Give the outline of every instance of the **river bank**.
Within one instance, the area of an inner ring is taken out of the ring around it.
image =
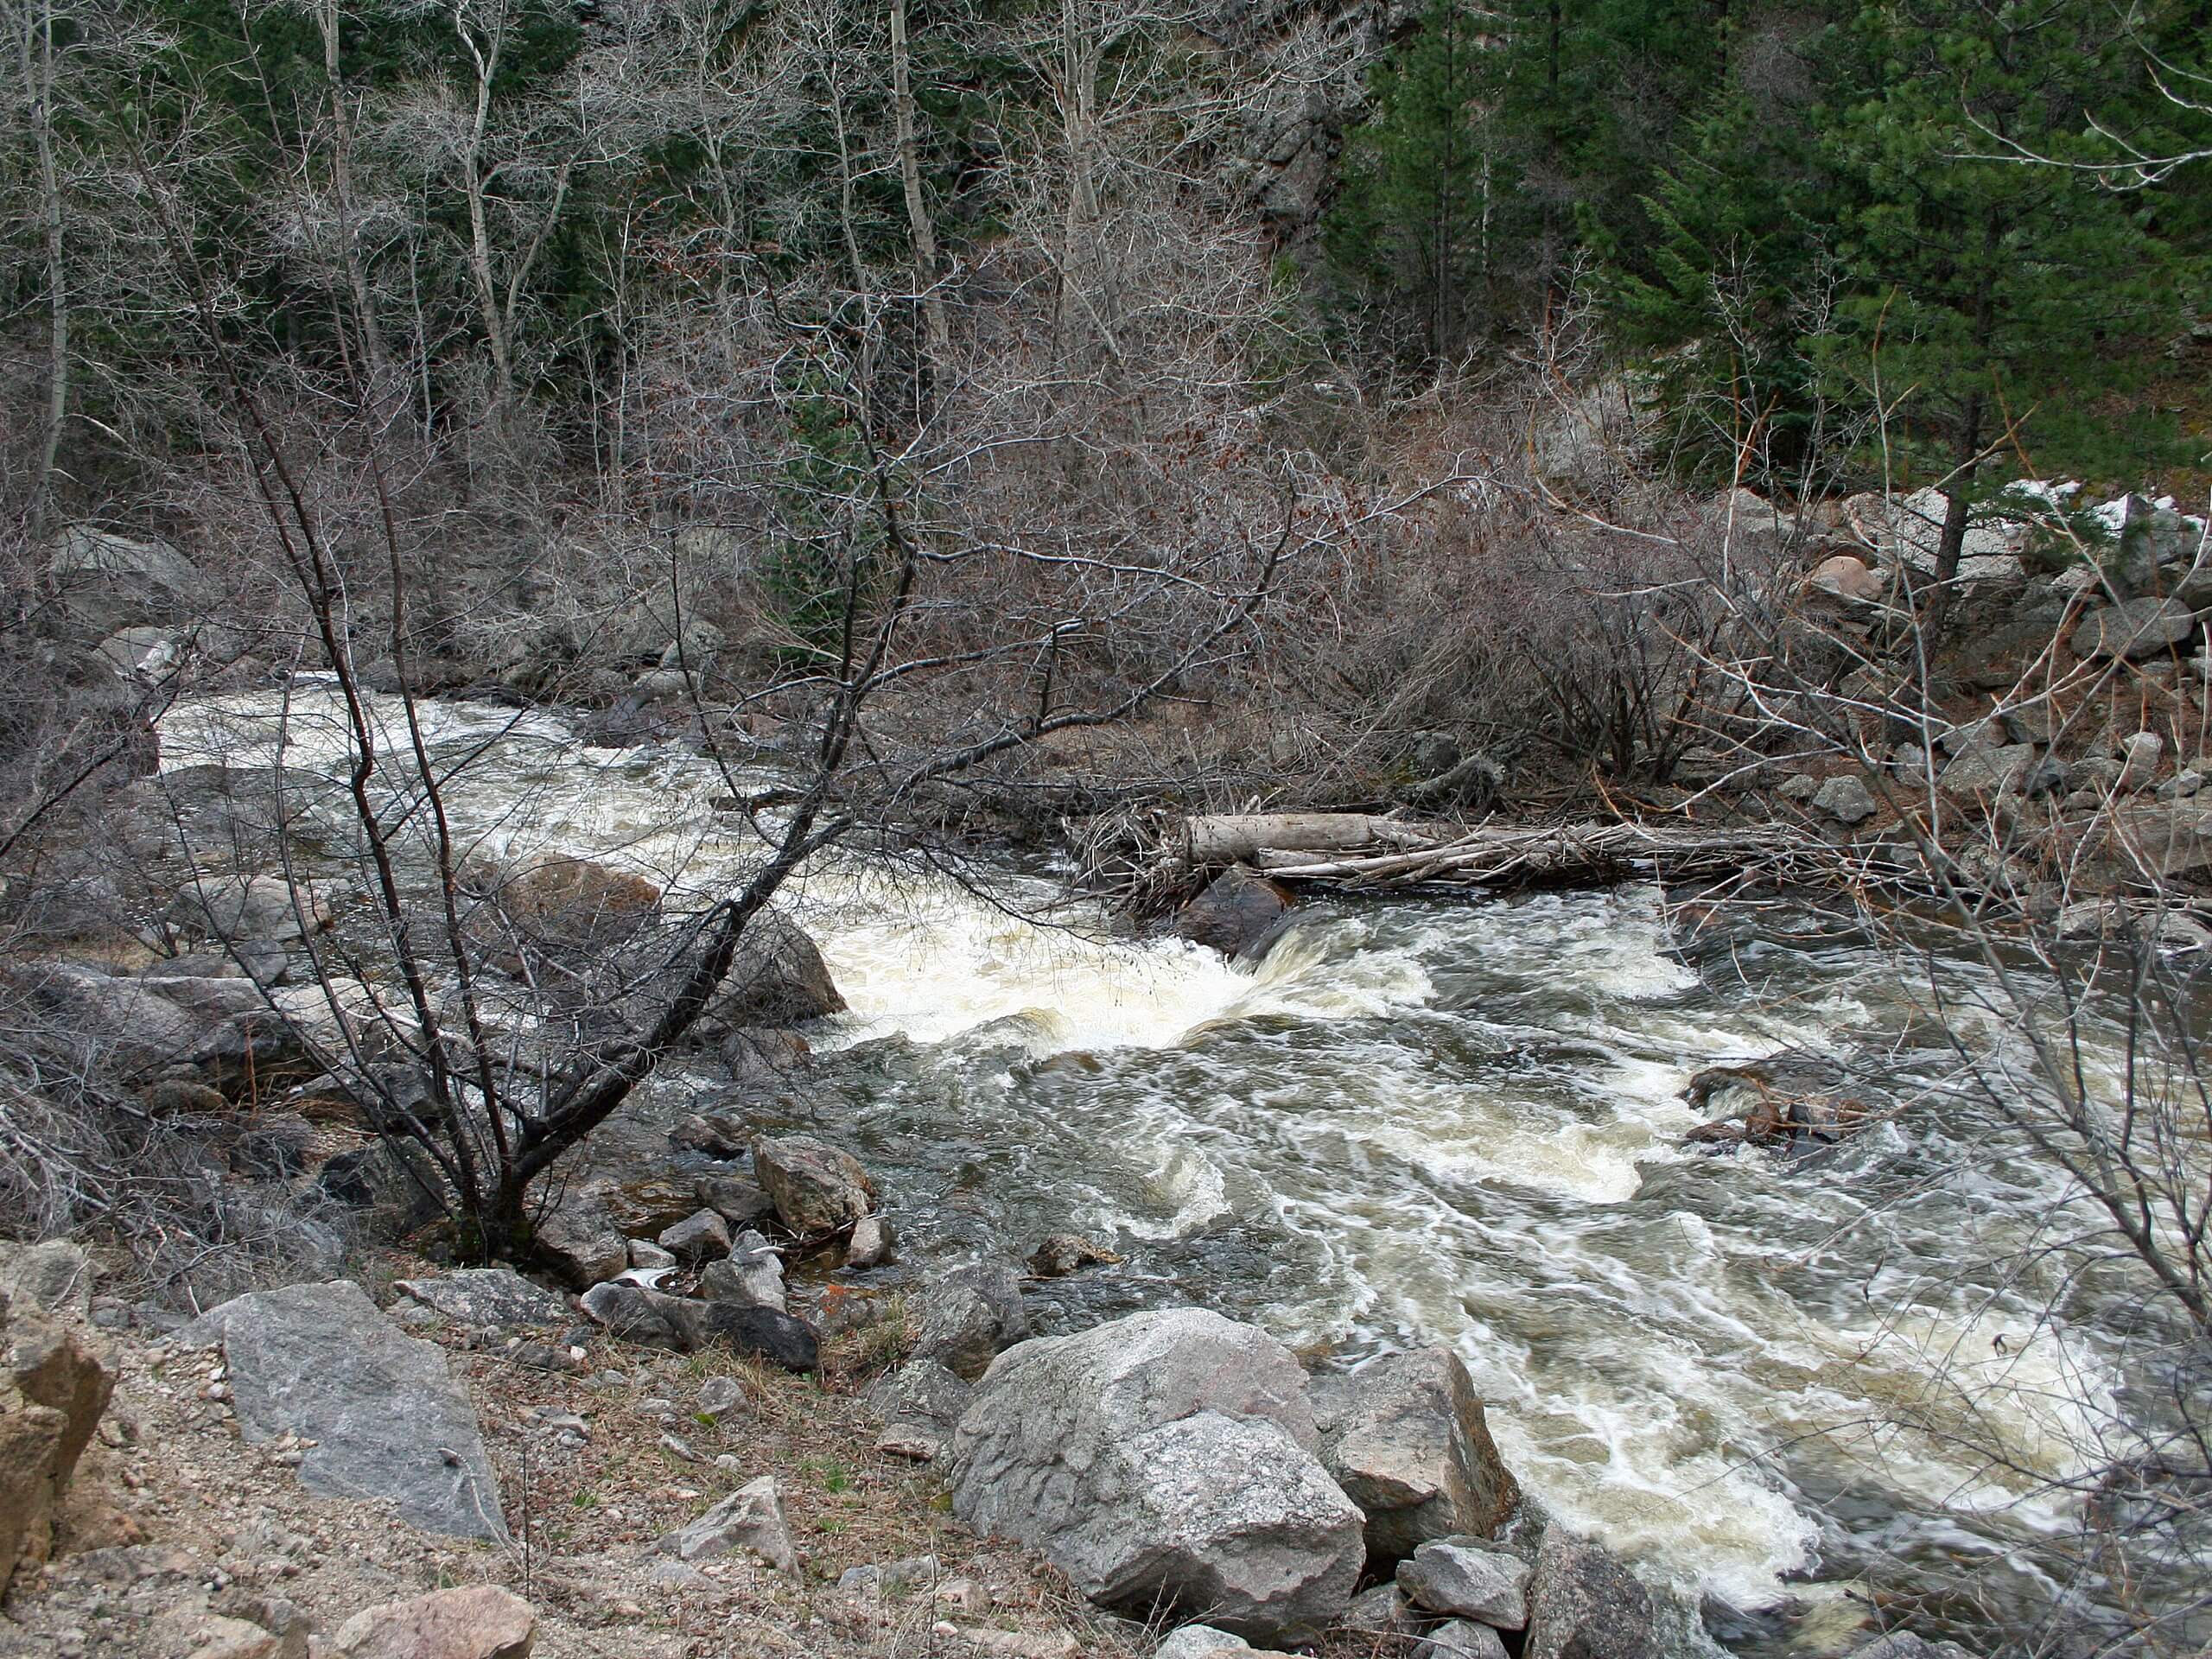
[[[1993,1550],[1980,1594],[2033,1607],[2033,1580],[2005,1585],[2000,1564],[2028,1540],[2064,1536],[2068,1461],[2096,1420],[2063,1417],[2054,1402],[2104,1363],[2093,1301],[2058,1332],[2017,1261],[2064,1191],[2018,1166],[1993,1205],[1987,1169],[1952,1169],[1948,1147],[1999,1144],[2008,1131],[1946,1090],[1955,1056],[1891,958],[1806,916],[1683,948],[1655,890],[1537,893],[1478,902],[1415,898],[1308,904],[1254,968],[1176,939],[1119,940],[1047,881],[1002,869],[984,893],[925,872],[826,868],[791,889],[791,913],[813,932],[845,1009],[807,1021],[782,1067],[746,1070],[709,1048],[664,1066],[594,1141],[608,1177],[692,1191],[722,1166],[675,1130],[703,1110],[734,1119],[746,1133],[815,1135],[862,1158],[901,1236],[898,1260],[878,1268],[795,1259],[795,1281],[896,1292],[957,1261],[1025,1252],[1048,1232],[1088,1233],[1122,1260],[1039,1288],[1031,1303],[1040,1331],[1074,1331],[1142,1308],[1195,1303],[1254,1321],[1335,1370],[1420,1341],[1446,1340],[1468,1363],[1510,1467],[1550,1506],[1665,1580],[1733,1608],[1795,1608],[1732,1635],[1740,1651],[1783,1653],[1831,1609],[1915,1598],[1954,1579],[1961,1518]],[[703,892],[744,849],[723,838],[720,773],[671,750],[577,751],[556,718],[431,703],[434,744],[477,762],[448,804],[465,831],[513,859],[552,848]],[[1682,1143],[1704,1116],[1682,1094],[1700,1071],[1784,1052],[1860,1058],[1853,1087],[1896,1090],[1870,1131],[1796,1160],[1712,1161]],[[252,1095],[248,1121],[272,1130],[304,1110],[316,1160],[343,1145],[326,1105]],[[292,697],[293,763],[313,774],[312,721]],[[2006,1471],[1979,1449],[1988,1438],[2040,1460]],[[232,1131],[212,1120],[202,1133],[237,1167]]]

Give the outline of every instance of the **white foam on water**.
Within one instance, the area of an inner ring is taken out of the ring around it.
[[[1815,1558],[1821,1529],[1788,1481],[1789,1467],[1855,1471],[1871,1486],[2033,1532],[2064,1524],[2068,1509],[2049,1484],[2075,1468],[2115,1395],[2094,1346],[1944,1281],[1969,1241],[1916,1233],[1842,1186],[1796,1180],[1758,1157],[1721,1166],[1731,1201],[1705,1216],[1646,1196],[1655,1170],[1684,1181],[1685,1083],[1710,1062],[1829,1047],[1908,995],[1894,976],[1797,987],[1764,1008],[1717,1001],[1667,948],[1655,893],[1642,889],[1309,917],[1288,929],[1255,971],[1176,939],[1110,940],[1088,910],[1036,918],[1058,895],[1044,883],[1007,883],[1017,915],[937,873],[886,874],[835,866],[813,870],[786,893],[852,1007],[820,1049],[896,1035],[931,1046],[918,1065],[958,1078],[970,1116],[958,1133],[1013,1146],[1084,1224],[1171,1247],[1236,1223],[1300,1268],[1271,1281],[1264,1317],[1290,1340],[1453,1344],[1473,1372],[1508,1464],[1569,1523],[1744,1606],[1770,1601]],[[711,810],[728,785],[710,764],[678,753],[578,751],[551,717],[433,702],[421,706],[432,744],[493,743],[482,773],[454,786],[455,820],[501,857],[543,849],[606,859],[695,893],[724,890],[760,854],[753,832]],[[260,693],[174,709],[163,723],[163,766],[269,763],[283,698]],[[336,772],[350,749],[329,688],[302,682],[292,695],[283,752],[289,763]],[[2034,1218],[2060,1196],[2049,1182],[2010,1170],[1964,1174],[1977,1215]],[[1012,1101],[1034,1059],[1071,1051],[1100,1057],[1098,1071],[1067,1073],[1048,1125]],[[1853,1262],[1924,1257],[1924,1279],[1852,1274]],[[1043,1128],[1075,1141],[1078,1167],[1051,1166]],[[405,741],[395,702],[375,700],[386,744]],[[2010,1448],[2014,1471],[1975,1454],[1975,1440]],[[1904,1130],[1881,1128],[1884,1148],[1908,1151]]]

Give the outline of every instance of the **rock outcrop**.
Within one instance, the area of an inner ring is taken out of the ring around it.
[[[73,1247],[4,1247],[0,1264],[0,1596],[18,1569],[35,1569],[48,1559],[59,1507],[114,1389],[117,1371],[105,1352],[78,1327],[75,1283],[89,1286],[89,1266]]]
[[[1313,1455],[1320,1442],[1297,1361],[1264,1333],[1201,1310],[1179,1309],[1135,1315],[1078,1334],[1025,1342],[994,1360],[953,1437],[950,1458],[954,1513],[979,1532],[1007,1536],[1039,1548],[1100,1605],[1142,1614],[1173,1608],[1256,1641],[1299,1637],[1325,1628],[1344,1610],[1364,1555],[1363,1518]]]

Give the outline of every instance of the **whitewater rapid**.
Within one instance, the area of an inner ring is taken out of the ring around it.
[[[1122,940],[1036,873],[995,872],[988,895],[936,872],[830,863],[791,885],[783,900],[817,938],[851,1011],[812,1035],[819,1062],[798,1109],[877,1169],[917,1262],[1081,1230],[1122,1250],[1125,1264],[1051,1289],[1043,1313],[1068,1324],[1157,1301],[1196,1300],[1261,1323],[1322,1363],[1440,1341],[1465,1359],[1509,1465],[1549,1507],[1668,1578],[1743,1606],[1840,1593],[1861,1573],[1975,1554],[2035,1580],[2034,1544],[2075,1519],[2049,1484],[2071,1472],[2113,1397],[2117,1344],[2094,1323],[2040,1318],[2050,1288],[2008,1266],[2067,1193],[2029,1165],[1944,1160],[1950,1137],[1987,1131],[1947,1106],[1877,1127],[1811,1163],[1687,1152],[1684,1084],[1706,1065],[1908,1039],[1922,1007],[1895,963],[1850,945],[1756,947],[1700,967],[1672,947],[1656,890],[1312,907],[1254,969],[1173,939]],[[429,702],[423,715],[439,756],[467,759],[448,803],[469,849],[504,859],[550,849],[636,868],[682,896],[724,891],[760,850],[742,819],[716,808],[733,780],[682,750],[592,750],[553,715]],[[296,685],[181,709],[162,727],[166,769],[213,760],[334,772],[351,749],[327,686]],[[394,704],[377,702],[387,744],[406,739]],[[1994,1435],[2012,1450],[2011,1467],[1972,1450]]]

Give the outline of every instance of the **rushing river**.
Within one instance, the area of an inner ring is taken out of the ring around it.
[[[944,878],[827,869],[790,892],[853,1009],[814,1039],[819,1062],[768,1109],[851,1146],[881,1177],[912,1260],[1027,1248],[1046,1231],[1078,1230],[1122,1251],[1125,1263],[1043,1286],[1036,1305],[1048,1323],[1078,1324],[1148,1303],[1193,1300],[1262,1324],[1295,1347],[1341,1362],[1414,1342],[1448,1342],[1467,1362],[1509,1464],[1555,1510],[1660,1573],[1745,1608],[1796,1595],[1819,1609],[1869,1576],[1905,1590],[1962,1564],[1979,1567],[1985,1602],[2031,1616],[2079,1517],[2046,1484],[2069,1473],[2122,1386],[2127,1343],[2084,1285],[2069,1286],[2056,1321],[2037,1317],[2056,1293],[2022,1256],[2063,1210],[2064,1190],[2005,1145],[1924,1043],[1915,975],[1853,942],[1745,943],[1697,958],[1677,953],[1654,889],[1312,906],[1254,970],[1177,942],[1109,943],[984,902]],[[481,752],[452,790],[463,834],[505,855],[548,848],[628,863],[682,890],[712,891],[754,850],[711,806],[728,784],[683,752],[582,749],[554,716],[443,703],[427,709],[441,757]],[[1680,1091],[1701,1066],[1792,1050],[1833,1055],[1886,1046],[1928,1091],[1916,1109],[1810,1159],[1705,1156],[1680,1145],[1698,1118]],[[271,759],[279,700],[271,694],[181,709],[164,727],[165,766]],[[327,770],[345,752],[322,690],[293,694],[288,760]],[[701,1072],[657,1078],[640,1109],[675,1109],[724,1084]],[[1007,893],[1041,901],[1050,888],[1036,875],[1007,877]]]

